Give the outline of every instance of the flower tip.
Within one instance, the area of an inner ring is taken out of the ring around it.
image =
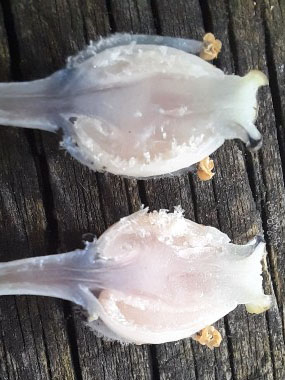
[[[259,314],[264,312],[271,308],[272,304],[272,297],[267,295],[265,295],[262,299],[262,300],[256,303],[250,303],[245,305],[246,307],[247,312],[251,314]]]
[[[244,78],[249,81],[256,84],[258,87],[268,85],[269,83],[267,76],[262,72],[258,70],[251,70]]]

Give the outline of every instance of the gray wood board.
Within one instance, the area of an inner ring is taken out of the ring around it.
[[[205,32],[213,31],[223,42],[223,50],[215,64],[227,72],[243,75],[253,68],[259,68],[269,75],[270,86],[260,91],[260,110],[257,124],[264,137],[263,148],[253,155],[239,141],[227,142],[213,156],[216,167],[216,174],[211,182],[202,183],[192,174],[145,181],[128,180],[108,174],[95,173],[82,166],[59,148],[59,137],[50,133],[0,127],[0,257],[1,261],[67,251],[82,246],[82,235],[88,232],[98,235],[120,218],[138,210],[142,203],[153,209],[166,208],[173,210],[173,206],[181,204],[187,217],[200,223],[213,225],[226,233],[237,243],[245,243],[257,233],[264,233],[269,251],[267,262],[269,273],[265,280],[266,291],[274,295],[274,307],[263,315],[248,315],[242,305],[216,324],[223,336],[221,347],[212,351],[189,339],[157,346],[136,346],[104,341],[96,337],[84,323],[84,315],[74,306],[64,301],[40,297],[0,297],[0,379],[107,380],[120,379],[281,380],[285,378],[284,347],[285,247],[285,194],[283,172],[285,161],[285,41],[285,2],[281,0],[175,0],[0,0],[0,81],[29,80],[43,77],[62,67],[67,57],[81,49],[92,39],[117,31],[161,34],[201,39]]]

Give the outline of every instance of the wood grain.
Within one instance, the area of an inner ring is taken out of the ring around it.
[[[175,205],[181,204],[187,217],[200,223],[213,225],[225,232],[237,243],[244,243],[258,233],[264,233],[268,246],[268,274],[265,279],[266,290],[275,296],[274,307],[268,312],[258,316],[248,315],[241,306],[217,323],[224,339],[221,347],[212,351],[189,339],[156,346],[136,346],[104,341],[96,337],[84,323],[84,314],[72,305],[59,300],[37,297],[0,297],[0,379],[10,379],[111,380],[115,379],[244,380],[283,380],[285,376],[284,316],[285,288],[285,194],[283,172],[285,161],[285,135],[284,131],[285,81],[284,71],[285,53],[285,2],[276,0],[261,0],[256,3],[250,0],[180,0],[174,1],[154,0],[0,0],[0,81],[34,79],[46,76],[64,65],[66,58],[81,49],[92,39],[117,31],[178,36],[200,39],[205,32],[213,31],[223,42],[223,50],[216,64],[226,72],[242,75],[257,67],[269,75],[270,86],[260,91],[260,111],[257,124],[264,137],[264,146],[258,154],[249,153],[240,142],[227,142],[214,155],[216,174],[211,182],[202,183],[191,173],[176,177],[140,181],[123,179],[112,175],[95,173],[82,166],[59,148],[60,137],[45,132],[29,131],[0,127],[0,259],[5,260],[66,251],[82,246],[83,235],[90,232],[99,235],[121,217],[138,210],[142,203],[153,209],[166,208],[172,210]]]

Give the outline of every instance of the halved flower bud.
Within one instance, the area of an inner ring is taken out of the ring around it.
[[[8,125],[45,129],[51,131],[62,129],[64,137],[62,144],[75,158],[92,169],[127,176],[142,178],[164,175],[186,169],[213,153],[227,139],[240,138],[251,148],[258,149],[261,145],[261,136],[254,124],[257,110],[256,94],[258,87],[268,83],[264,74],[255,70],[243,77],[232,75],[226,75],[221,71],[197,56],[189,53],[201,54],[207,59],[215,57],[221,47],[221,43],[210,34],[205,35],[204,42],[166,37],[134,35],[123,34],[100,40],[97,44],[92,44],[75,58],[69,60],[68,67],[45,79],[31,82],[0,84],[0,123]]]
[[[231,311],[239,304],[245,304],[250,312],[258,312],[266,310],[271,305],[271,297],[263,294],[261,271],[261,261],[266,253],[264,242],[258,237],[246,245],[237,245],[231,244],[227,235],[214,228],[196,224],[184,218],[181,209],[177,208],[173,214],[164,210],[148,213],[146,209],[124,218],[112,226],[95,243],[88,243],[85,250],[78,250],[64,254],[33,258],[0,264],[0,294],[34,294],[58,297],[70,300],[84,307],[88,312],[91,327],[106,337],[134,343],[162,343],[189,337],[210,325]],[[220,336],[211,329],[206,329],[194,337],[204,343],[213,347],[219,344]]]

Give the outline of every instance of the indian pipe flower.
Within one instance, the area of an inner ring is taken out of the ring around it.
[[[197,340],[212,347],[219,345],[221,337],[210,325],[227,314],[239,304],[245,304],[249,312],[262,312],[270,307],[271,297],[263,293],[261,274],[262,270],[261,261],[266,253],[265,244],[259,236],[246,245],[236,245],[231,243],[227,235],[214,228],[197,224],[184,218],[181,208],[177,208],[173,214],[163,210],[149,213],[144,209],[122,219],[111,227],[97,240],[92,243],[87,243],[85,249],[62,254],[24,259],[0,264],[0,295],[23,294],[43,295],[67,299],[81,306],[88,311],[90,326],[101,335],[111,339],[140,344],[147,343],[163,343],[192,336]]]
[[[235,75],[226,75],[219,69],[202,59],[212,59],[216,57],[221,48],[221,43],[210,33],[204,36],[203,42],[178,38],[141,35],[117,34],[90,44],[87,48],[76,56],[69,59],[66,67],[45,79],[19,83],[0,83],[0,124],[32,128],[63,133],[62,145],[73,157],[93,170],[106,171],[120,175],[141,178],[165,175],[185,169],[207,157],[223,144],[225,140],[238,138],[245,142],[249,148],[258,149],[261,145],[262,138],[254,124],[256,118],[257,106],[256,94],[259,87],[268,84],[266,76],[259,71],[253,70],[243,77]]]

